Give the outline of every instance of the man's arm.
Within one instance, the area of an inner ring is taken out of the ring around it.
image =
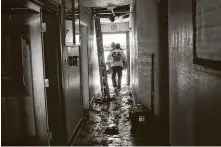
[[[127,59],[125,54],[122,50],[123,62],[127,62]]]

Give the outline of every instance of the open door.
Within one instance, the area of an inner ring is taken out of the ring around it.
[[[62,84],[61,61],[61,54],[60,35],[59,16],[57,12],[52,10],[47,9],[43,9],[42,14],[43,39],[44,43],[43,47],[44,47],[43,51],[44,55],[44,70],[45,78],[46,96],[48,115],[49,134],[50,138],[50,144],[53,145],[65,145],[66,143],[65,136],[66,138],[65,115],[64,104],[64,100],[62,88]]]
[[[2,119],[4,120],[2,128],[4,128],[3,135],[3,145],[48,145],[47,120],[47,114],[45,102],[45,94],[42,55],[42,45],[41,28],[40,7],[28,1],[25,3],[20,2],[15,3],[9,0],[4,2],[4,11],[2,16],[3,30],[3,57],[4,61],[3,62],[2,87],[3,95],[2,100],[3,104],[2,105],[4,109]]]
[[[46,98],[45,90],[44,75],[44,69],[43,52],[42,33],[41,20],[40,13],[34,16],[30,21],[30,32],[31,52],[32,74],[33,80],[33,84],[34,102],[35,116],[36,122],[35,120],[36,128],[36,133],[37,141],[38,145],[49,145],[49,137],[47,117],[48,111],[47,113]]]
[[[31,59],[32,61],[31,55],[30,36],[29,30],[29,26],[27,25],[28,26],[24,26],[23,29],[21,36],[22,57],[23,73],[24,94],[24,95],[23,99],[25,112],[26,120],[27,132],[29,140],[30,140],[29,144],[31,145],[31,142],[34,143],[35,139],[36,132],[35,127],[35,122],[34,103],[34,98],[33,87],[33,83],[32,78],[33,80],[32,74],[32,70]]]

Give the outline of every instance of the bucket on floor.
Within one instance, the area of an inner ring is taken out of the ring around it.
[[[150,124],[151,126],[150,120],[151,122],[150,118],[151,120],[151,114],[150,110],[145,107],[141,104],[137,104],[136,106],[132,108],[129,114],[132,125],[131,130],[132,133],[138,135],[147,135],[147,132],[150,132],[149,128],[151,127]]]

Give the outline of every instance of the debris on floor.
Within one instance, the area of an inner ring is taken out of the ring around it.
[[[133,100],[130,95],[130,89],[127,87],[123,87],[120,92],[116,95],[113,90],[109,90],[112,98],[109,102],[105,100],[100,97],[96,98],[93,103],[87,119],[74,144],[74,145],[81,146],[101,146],[99,145],[106,146],[130,146],[139,145],[134,137],[131,132],[131,122],[129,118],[129,112],[132,108]],[[146,139],[141,140],[144,141],[144,145],[146,145]]]
[[[119,134],[118,130],[119,130],[116,124],[110,124],[105,130],[105,134],[114,135],[115,135]]]

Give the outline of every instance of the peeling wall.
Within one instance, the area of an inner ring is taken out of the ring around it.
[[[208,73],[204,71],[197,70],[196,66],[193,63],[193,44],[192,37],[193,33],[192,20],[192,0],[169,0],[169,61],[170,69],[169,67],[170,75],[170,145],[221,145],[221,113],[221,78],[212,74]],[[210,17],[215,17],[220,14],[217,13]],[[210,1],[209,4],[216,2],[214,1]]]

